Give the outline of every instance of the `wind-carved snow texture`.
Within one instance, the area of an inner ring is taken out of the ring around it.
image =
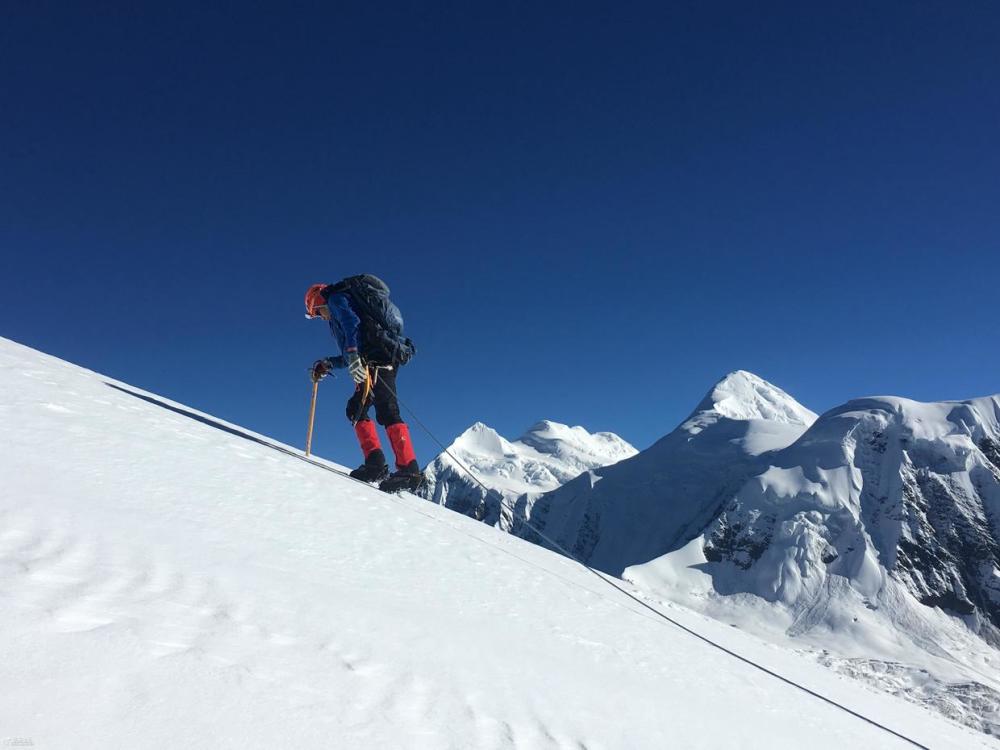
[[[753,746],[770,748],[911,747],[890,734],[722,652],[657,618],[565,558],[412,496],[390,496],[304,461],[297,450],[0,338],[0,661],[4,670],[0,720],[4,736],[29,739],[36,747],[249,750],[272,748],[701,748]],[[933,748],[987,747],[981,737],[890,696],[859,690],[808,660],[679,606],[665,605],[673,619],[705,637]]]
[[[421,493],[426,499],[504,530],[510,530],[513,521],[510,510],[519,497],[538,495],[556,488],[586,471],[611,464],[637,454],[636,449],[618,436],[608,432],[590,433],[581,427],[572,427],[549,421],[541,421],[515,441],[508,441],[491,428],[477,422],[450,445],[447,452],[439,455],[425,470],[426,484]],[[479,482],[469,476],[468,470],[472,472]]]

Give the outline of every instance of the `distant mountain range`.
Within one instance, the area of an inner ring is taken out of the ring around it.
[[[502,504],[511,509],[520,497],[539,495],[557,488],[583,472],[605,466],[635,455],[636,449],[618,436],[608,432],[590,433],[581,427],[571,427],[551,421],[540,421],[515,440],[509,441],[485,424],[475,423],[456,440],[425,469],[427,483],[422,494],[434,502],[487,523],[510,530],[510,512],[503,512]],[[466,469],[471,470],[489,491],[471,477]]]
[[[927,404],[892,396],[854,400],[818,416],[779,388],[747,371],[736,371],[715,384],[687,420],[648,449],[600,467],[599,454],[573,478],[546,492],[540,483],[512,498],[517,486],[498,487],[515,510],[509,523],[498,525],[544,546],[537,529],[592,567],[630,580],[651,596],[680,602],[718,618],[817,649],[832,666],[890,689],[920,690],[919,699],[986,731],[1000,732],[1000,652],[1000,396]],[[468,495],[456,476],[437,473],[435,496],[449,497],[453,485]],[[493,487],[489,471],[479,477]]]

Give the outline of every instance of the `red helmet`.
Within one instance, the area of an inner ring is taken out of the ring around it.
[[[305,295],[305,301],[306,313],[308,317],[314,317],[318,315],[317,308],[328,304],[322,293],[330,284],[318,283],[310,286]]]

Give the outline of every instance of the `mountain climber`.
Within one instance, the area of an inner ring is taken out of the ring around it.
[[[318,283],[310,286],[305,295],[306,317],[327,320],[342,355],[318,359],[309,370],[313,381],[317,382],[334,369],[347,369],[355,383],[355,390],[347,404],[347,417],[353,424],[364,458],[364,463],[349,475],[366,482],[380,482],[379,488],[388,492],[417,489],[424,479],[415,456],[407,424],[400,417],[396,388],[398,369],[414,355],[415,349],[410,339],[403,337],[403,319],[398,309],[389,299],[389,287],[375,276],[365,274],[347,278],[335,284]],[[367,415],[371,404],[375,407],[376,420],[385,428],[395,457],[396,471],[390,475],[375,425]]]

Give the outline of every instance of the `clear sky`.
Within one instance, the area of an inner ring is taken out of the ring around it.
[[[8,3],[0,28],[0,331],[2,335],[295,444],[304,442],[311,361],[337,351],[323,323],[302,319],[302,298],[307,285],[368,271],[387,280],[420,352],[400,375],[400,396],[447,441],[478,419],[514,438],[542,417],[618,433],[643,448],[674,427],[725,372],[746,368],[784,388],[816,412],[864,395],[893,394],[931,401],[1000,392],[1000,6],[993,2],[835,3],[84,3]],[[351,388],[344,376],[321,386],[316,451],[352,465],[359,456],[342,408]],[[425,436],[414,434],[422,463],[436,452]]]

